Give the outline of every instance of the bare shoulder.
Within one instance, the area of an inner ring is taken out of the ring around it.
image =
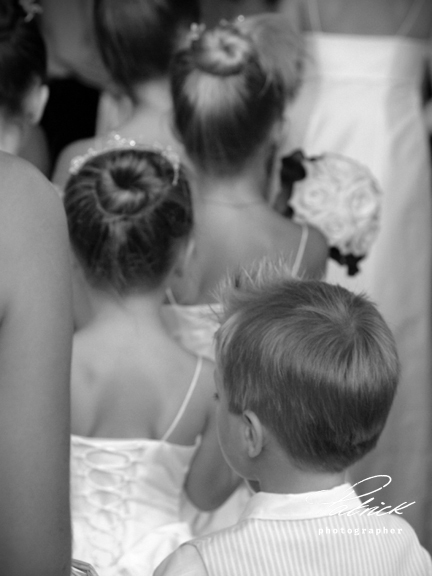
[[[194,546],[186,544],[179,548],[162,562],[152,576],[207,576],[208,573],[202,560],[198,552]]]
[[[321,232],[312,226],[308,226],[308,239],[303,260],[302,268],[307,278],[315,278],[319,279],[324,276],[328,254],[328,246],[325,238]]]
[[[214,364],[209,360],[198,358],[196,367],[200,366],[200,370],[195,389],[190,402],[189,412],[190,418],[190,423],[194,423],[196,429],[201,431],[206,428],[209,419],[212,415],[214,408],[214,396],[215,392],[214,375]]]
[[[53,183],[57,186],[63,189],[68,179],[71,162],[75,157],[85,154],[95,143],[95,138],[90,138],[88,139],[83,139],[72,143],[63,149],[56,163],[52,178]]]
[[[1,176],[0,195],[2,206],[0,213],[0,258],[2,262],[2,274],[0,280],[1,297],[13,301],[19,298],[25,289],[30,292],[30,284],[34,282],[33,290],[43,289],[57,291],[69,280],[69,258],[66,221],[62,203],[52,185],[37,169],[25,160],[5,154],[0,154],[0,172]],[[20,285],[20,291],[15,290]]]
[[[209,360],[203,359],[199,382],[201,388],[206,397],[210,397],[213,398],[215,390],[214,386],[214,374],[215,364]]]
[[[303,226],[289,219],[278,214],[279,220],[280,240],[282,240],[282,248],[280,252],[285,255],[292,265],[296,259],[301,258],[299,270],[302,277],[320,279],[324,276],[328,254],[328,246],[325,238],[321,232],[315,228],[309,225]]]
[[[40,200],[41,196],[47,198],[52,195],[53,191],[52,187],[48,181],[35,166],[24,159],[4,152],[0,152],[0,171],[1,177],[0,194],[3,202],[13,198],[18,203],[24,203],[30,201],[35,194]],[[2,210],[0,214],[5,216],[5,210]]]
[[[0,195],[2,206],[0,213],[0,235],[2,239],[1,247],[27,243],[32,237],[32,241],[37,240],[51,239],[56,236],[66,240],[66,222],[62,203],[52,184],[31,164],[20,158],[0,153],[0,172],[1,176]],[[36,238],[31,236],[37,232]]]

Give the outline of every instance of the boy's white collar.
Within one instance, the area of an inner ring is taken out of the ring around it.
[[[256,493],[250,500],[241,516],[240,521],[251,518],[272,520],[298,520],[324,517],[334,515],[361,507],[362,505],[351,484],[345,483],[332,489],[298,494],[283,494],[260,492]]]

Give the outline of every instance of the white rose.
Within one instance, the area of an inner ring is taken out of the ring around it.
[[[289,203],[294,211],[294,219],[299,222],[306,222],[318,228],[325,236],[330,246],[336,246],[342,254],[352,253],[359,256],[367,253],[377,233],[381,198],[381,192],[368,169],[353,160],[337,154],[326,154],[317,159],[303,161],[308,176],[303,180],[295,183],[292,196]]]

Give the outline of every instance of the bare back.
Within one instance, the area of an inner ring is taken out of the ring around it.
[[[241,481],[232,472],[224,460],[217,440],[214,395],[213,364],[188,353],[173,341],[163,329],[159,329],[151,315],[140,320],[126,312],[123,316],[117,313],[106,321],[107,317],[94,320],[75,335],[72,358],[72,433],[78,436],[120,440],[129,439],[148,439],[183,446],[196,446],[198,436],[200,440],[186,478],[185,488],[190,500],[199,508],[212,509],[221,505]]]
[[[79,435],[109,438],[144,438],[159,439],[164,436],[181,405],[196,372],[198,359],[182,350],[167,337],[151,335],[141,331],[138,326],[123,324],[101,324],[93,322],[75,335],[72,362],[72,432]],[[204,363],[198,376],[198,385],[192,401],[193,407],[186,421],[176,432],[172,442],[192,445],[197,435],[204,429],[212,387],[212,365]]]
[[[282,256],[293,266],[297,264],[299,274],[309,277],[321,277],[324,271],[327,254],[327,246],[321,234],[314,229],[307,228],[307,242],[302,246],[303,227],[289,221],[272,210],[269,206],[262,203],[233,207],[228,205],[207,203],[204,201],[197,216],[196,234],[197,250],[197,266],[199,270],[199,295],[195,303],[214,302],[214,293],[219,283],[229,270],[234,270],[239,266],[246,266],[263,257],[268,256],[276,258]]]

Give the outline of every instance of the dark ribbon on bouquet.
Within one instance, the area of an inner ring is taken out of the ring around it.
[[[295,183],[304,179],[308,176],[303,162],[306,158],[302,150],[295,150],[292,154],[285,156],[281,159],[280,180],[281,184],[281,188],[274,205],[275,209],[285,217],[292,219],[295,214],[289,203]],[[352,254],[342,254],[337,247],[329,246],[329,257],[336,261],[343,266],[347,266],[349,276],[353,276],[359,272],[358,263],[362,260],[364,256],[355,256]],[[309,157],[308,160],[316,160],[320,157]]]

